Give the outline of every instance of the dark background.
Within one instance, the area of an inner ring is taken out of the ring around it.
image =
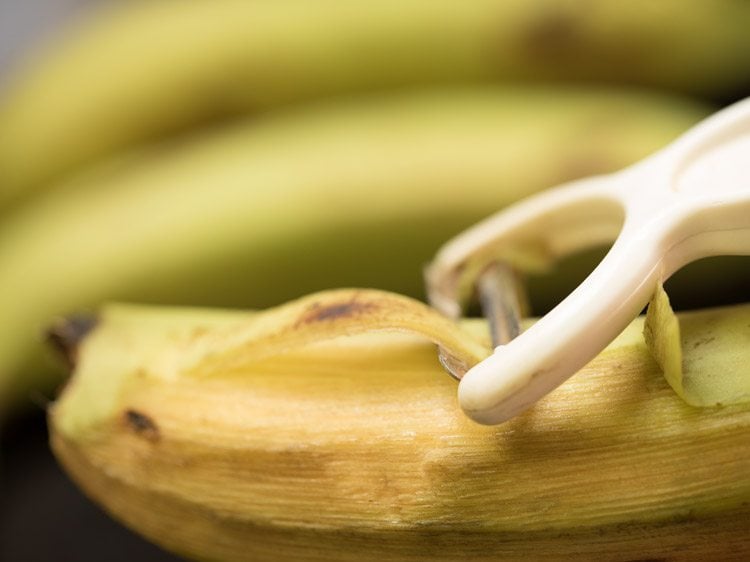
[[[0,562],[103,562],[140,562],[172,561],[180,560],[150,544],[111,519],[80,492],[58,467],[47,444],[46,419],[41,405],[36,412],[5,427],[0,438],[1,455],[0,475]]]

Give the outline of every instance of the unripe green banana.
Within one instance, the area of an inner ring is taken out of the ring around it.
[[[252,122],[190,142],[128,157],[57,188],[7,219],[0,229],[0,411],[28,398],[30,388],[50,388],[49,368],[41,366],[40,332],[53,316],[94,306],[106,298],[177,304],[265,306],[315,290],[344,285],[374,286],[413,295],[421,294],[421,269],[443,241],[484,216],[533,192],[576,177],[619,169],[663,146],[705,115],[706,109],[672,99],[614,92],[578,91],[558,88],[427,93],[334,106]],[[549,289],[547,299],[561,295]]]
[[[17,77],[0,110],[0,205],[77,167],[122,149],[212,120],[238,114],[257,114],[278,105],[342,93],[427,84],[470,83],[504,80],[569,80],[630,83],[718,95],[736,95],[750,84],[750,3],[734,0],[589,1],[525,0],[382,0],[354,3],[344,0],[292,0],[249,2],[244,0],[164,1],[127,2],[105,11],[52,47]]]
[[[441,368],[434,346],[424,343],[425,335],[455,356],[475,363],[489,352],[485,325],[478,321],[457,327],[420,303],[378,291],[344,290],[315,295],[253,316],[246,313],[112,306],[103,309],[96,328],[77,346],[78,365],[59,401],[50,409],[51,442],[58,459],[83,490],[116,518],[164,548],[197,560],[307,561],[604,560],[747,560],[750,555],[750,405],[705,409],[688,407],[669,387],[645,348],[640,317],[593,362],[526,413],[498,427],[477,426],[462,415],[456,400],[456,384]],[[683,317],[686,365],[720,349],[725,353],[723,364],[738,373],[750,362],[750,305],[688,314]]]

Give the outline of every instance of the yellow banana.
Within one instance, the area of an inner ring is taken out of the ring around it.
[[[414,295],[421,294],[421,268],[444,240],[482,217],[537,190],[576,177],[618,169],[658,149],[705,115],[704,108],[667,98],[602,91],[577,91],[557,88],[424,93],[321,108],[253,122],[185,143],[124,158],[59,187],[7,219],[0,229],[0,411],[28,398],[29,388],[49,388],[49,367],[40,366],[41,348],[38,334],[49,318],[114,298],[176,304],[267,306],[304,293],[339,285],[370,285]],[[561,295],[549,289],[543,293],[549,299]]]
[[[744,560],[750,556],[750,405],[702,409],[688,407],[668,385],[649,356],[642,337],[643,319],[638,319],[592,363],[525,414],[499,427],[477,426],[462,415],[456,401],[456,384],[441,368],[430,339],[469,365],[490,353],[483,322],[454,325],[418,302],[377,291],[341,290],[316,295],[259,314],[119,306],[108,306],[99,315],[97,327],[79,343],[67,340],[79,357],[73,377],[49,415],[53,451],[81,489],[119,520],[161,546],[188,557],[203,560],[301,561],[595,559]],[[747,337],[750,305],[689,314],[682,318],[689,343],[711,336],[710,348],[729,355],[722,364],[740,372],[750,359]],[[690,344],[683,349],[686,365],[712,351]],[[713,331],[717,317],[725,329]]]
[[[750,4],[734,0],[599,1],[515,0],[383,0],[353,3],[343,0],[290,0],[249,2],[242,0],[185,1],[165,0],[158,2],[127,2],[104,11],[50,47],[13,80],[0,109],[0,206],[83,164],[132,146],[208,121],[244,113],[258,114],[281,104],[342,93],[418,85],[505,80],[569,80],[630,83],[722,96],[738,95],[750,82]]]

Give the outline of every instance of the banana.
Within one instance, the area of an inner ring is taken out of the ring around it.
[[[112,299],[165,303],[263,307],[316,290],[343,285],[369,285],[413,295],[421,295],[421,268],[443,241],[484,216],[535,191],[576,177],[619,169],[666,144],[706,114],[705,108],[669,98],[615,92],[562,89],[494,89],[401,95],[292,112],[222,130],[212,136],[123,157],[60,186],[8,218],[0,229],[0,412],[27,401],[30,389],[48,389],[53,379],[38,336],[50,318]],[[562,295],[546,285],[537,293],[551,300]],[[573,268],[575,280],[591,264],[590,260]]]
[[[469,3],[452,0],[383,0],[356,4],[343,0],[252,2],[233,0],[190,2],[164,0],[159,2],[127,2],[103,11],[37,56],[11,80],[0,110],[0,205],[4,206],[65,173],[129,147],[204,123],[240,114],[259,114],[280,105],[338,94],[429,84],[472,83],[505,80],[545,81],[568,80],[628,83],[720,96],[737,95],[750,84],[750,4],[733,0],[693,0],[687,7],[682,0],[603,2],[540,0],[475,0]]]
[[[442,370],[431,340],[468,365],[490,353],[484,322],[473,321],[456,326],[416,301],[376,291],[341,290],[312,295],[275,309],[258,313],[188,310],[111,305],[103,309],[89,335],[68,338],[65,347],[78,357],[72,379],[49,413],[52,446],[59,461],[81,488],[118,520],[158,544],[181,555],[200,560],[306,561],[592,559],[747,560],[750,554],[750,404],[698,410],[683,403],[659,373],[642,340],[643,318],[637,320],[592,363],[524,415],[496,428],[475,425],[462,415],[455,399],[456,385]],[[726,374],[725,365],[740,373],[749,360],[750,305],[685,314],[680,320],[688,342],[711,339],[707,347],[684,346],[685,365],[721,349],[729,356],[709,378]],[[718,318],[726,329],[713,330]]]

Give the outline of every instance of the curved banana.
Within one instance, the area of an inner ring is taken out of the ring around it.
[[[95,329],[78,344],[78,367],[49,416],[52,445],[57,457],[78,485],[117,519],[159,545],[192,559],[227,561],[422,561],[551,559],[621,561],[627,558],[685,560],[743,560],[750,557],[750,405],[705,409],[687,407],[670,388],[645,350],[640,317],[590,365],[529,411],[499,427],[478,426],[463,416],[455,400],[456,383],[442,370],[430,338],[454,354],[475,362],[490,350],[482,321],[456,326],[414,300],[373,291],[349,290],[313,295],[289,305],[256,314],[118,306],[104,308]],[[725,361],[711,377],[740,373],[750,359],[747,337],[750,305],[692,313],[683,317],[685,365],[722,350]]]
[[[750,4],[733,0],[691,0],[634,1],[480,0],[381,0],[356,4],[343,0],[252,2],[241,0],[184,1],[164,0],[157,2],[127,2],[104,11],[54,45],[15,77],[0,107],[0,206],[82,165],[129,147],[226,116],[261,112],[282,104],[341,93],[427,84],[472,83],[502,80],[573,80],[640,84],[721,96],[734,95],[750,83]]]
[[[7,219],[0,229],[0,411],[28,398],[29,388],[50,388],[49,367],[43,367],[39,333],[52,317],[114,298],[176,304],[267,306],[311,291],[343,285],[374,286],[414,295],[422,294],[421,268],[445,239],[492,212],[535,191],[575,177],[618,169],[660,148],[706,114],[703,108],[673,100],[631,94],[549,89],[494,90],[420,94],[313,110],[238,126],[209,137],[124,158],[54,190]],[[550,290],[543,294],[549,299],[561,294]]]

